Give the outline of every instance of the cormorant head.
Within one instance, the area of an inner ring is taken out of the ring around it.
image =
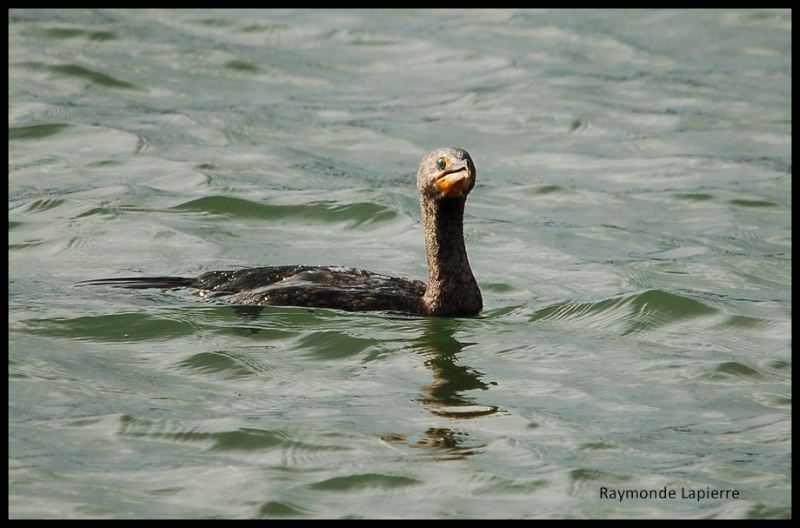
[[[473,160],[465,150],[455,147],[443,147],[434,150],[425,156],[420,163],[417,178],[418,187],[422,195],[436,199],[449,198],[465,198],[475,184],[476,172]]]

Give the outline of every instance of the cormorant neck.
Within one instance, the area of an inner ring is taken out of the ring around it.
[[[482,300],[480,291],[469,264],[463,233],[463,219],[466,196],[457,198],[445,198],[438,200],[423,200],[421,207],[429,274],[429,278],[423,298],[423,303],[431,315],[450,316],[477,315],[482,308]]]

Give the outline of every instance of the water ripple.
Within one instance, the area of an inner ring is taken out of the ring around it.
[[[606,328],[620,327],[622,335],[647,331],[657,327],[689,319],[708,316],[719,312],[719,309],[698,300],[662,290],[650,290],[642,292],[595,301],[565,302],[538,309],[531,318],[531,321],[566,320],[579,321],[587,327]]]

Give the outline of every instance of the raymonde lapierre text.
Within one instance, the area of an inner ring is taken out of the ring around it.
[[[711,489],[709,486],[704,489],[698,489],[683,487],[679,490],[667,488],[666,486],[662,488],[652,489],[617,489],[605,487],[600,487],[599,492],[600,499],[609,500],[616,500],[620,502],[627,500],[677,499],[687,499],[699,502],[710,500],[740,499],[741,495],[739,490],[731,489]]]

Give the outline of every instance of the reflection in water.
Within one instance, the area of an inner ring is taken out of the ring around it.
[[[455,330],[470,320],[443,318],[427,318],[422,321],[424,333],[409,347],[424,359],[425,366],[432,372],[433,381],[422,389],[422,395],[415,400],[424,405],[433,415],[454,420],[472,419],[493,415],[499,411],[497,406],[479,403],[473,396],[466,394],[470,391],[487,391],[494,382],[483,382],[483,373],[472,368],[457,364],[459,353],[466,347],[475,343],[462,343],[454,337]],[[470,437],[469,433],[456,427],[443,427],[438,424],[425,430],[415,442],[411,443],[412,447],[429,450],[441,459],[459,459],[478,453],[483,446]],[[264,306],[233,306],[237,314],[244,322],[256,320]],[[389,445],[409,444],[409,439],[403,435],[389,433],[381,435],[381,439]],[[258,328],[244,325],[236,328],[240,333],[258,333]]]
[[[456,364],[458,353],[464,348],[473,343],[461,343],[453,335],[463,320],[432,318],[425,321],[425,332],[413,346],[416,352],[425,358],[425,364],[433,373],[433,380],[431,384],[423,388],[423,396],[417,400],[428,408],[434,415],[455,419],[470,419],[496,414],[498,410],[497,406],[481,404],[471,397],[464,394],[468,391],[488,390],[492,382],[486,383],[480,379],[484,374],[471,368]],[[480,452],[481,445],[475,443],[466,431],[451,427],[431,427],[422,433],[422,437],[413,446],[419,448],[432,450],[449,459],[459,459]]]
[[[413,447],[435,451],[440,454],[439,458],[460,459],[480,452],[480,448],[484,445],[474,445],[470,447],[470,439],[467,433],[451,428],[430,428],[423,433],[422,437]]]
[[[246,323],[251,323],[258,320],[264,308],[263,306],[255,305],[232,305],[233,309],[237,316]],[[239,335],[251,335],[259,333],[259,329],[256,327],[243,325],[234,327],[234,331]]]
[[[427,358],[425,364],[433,373],[433,382],[424,389],[425,397],[416,400],[427,405],[434,414],[456,418],[467,418],[495,413],[497,409],[493,407],[477,405],[473,398],[465,397],[463,392],[476,389],[487,390],[490,386],[480,380],[482,373],[468,367],[455,364],[458,353],[466,346],[473,343],[462,343],[452,336],[459,321],[451,319],[428,319],[426,323],[426,332],[415,346],[420,354]]]

